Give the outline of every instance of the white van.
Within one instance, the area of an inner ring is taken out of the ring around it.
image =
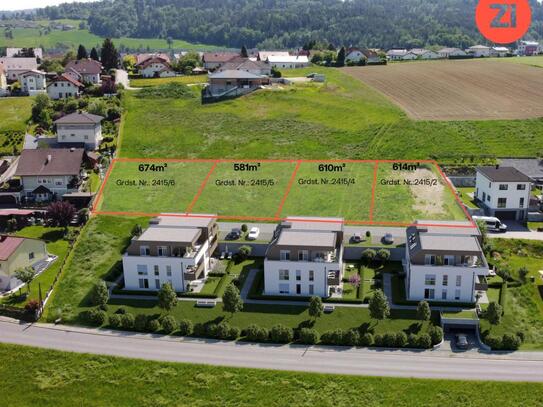
[[[473,216],[473,220],[477,222],[477,221],[481,221],[486,223],[488,231],[505,233],[507,230],[507,226],[501,222],[498,218],[494,217],[478,216]]]

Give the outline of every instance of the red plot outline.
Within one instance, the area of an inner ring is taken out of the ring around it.
[[[445,184],[453,195],[457,204],[463,211],[468,221],[463,224],[417,223],[416,226],[452,228],[477,228],[476,224],[470,216],[468,211],[456,193],[452,184],[439,165],[436,160],[380,160],[328,159],[322,160],[286,159],[185,159],[167,158],[163,159],[157,158],[114,158],[107,172],[92,207],[92,214],[97,215],[132,216],[153,217],[159,216],[201,218],[213,218],[221,220],[226,220],[276,222],[287,220],[297,222],[343,223],[353,225],[364,225],[405,227],[415,225],[414,223],[378,221],[373,220],[379,163],[407,163],[430,164],[436,167]],[[111,211],[103,211],[97,210],[102,199],[105,186],[117,162],[136,162],[140,163],[151,162],[176,162],[187,163],[196,162],[213,164],[200,186],[194,197],[183,213],[158,213]],[[303,163],[374,163],[369,220],[347,220],[326,218],[310,217],[282,218],[281,213],[292,187],[299,169]],[[297,163],[293,171],[276,213],[274,217],[232,216],[194,214],[190,213],[198,201],[216,167],[221,163],[230,163],[233,162],[293,163]]]

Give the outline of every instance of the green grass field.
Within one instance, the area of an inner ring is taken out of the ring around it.
[[[517,63],[538,67],[542,67],[543,69],[543,56],[539,55],[541,56],[521,57],[505,58],[501,61],[508,62]]]
[[[158,78],[134,79],[130,80],[130,86],[135,88],[139,88],[157,86],[166,84],[171,83],[194,84],[205,83],[208,79],[207,75],[187,75],[189,76],[184,76],[164,78]]]
[[[187,100],[142,100],[129,95],[125,101],[127,113],[121,157],[229,158],[293,158],[410,159],[435,158],[441,162],[462,162],[473,157],[476,161],[495,156],[532,156],[543,150],[543,119],[522,120],[445,122],[413,121],[383,96],[359,81],[335,69],[312,68],[287,71],[286,76],[300,76],[316,71],[326,74],[327,83],[284,86],[276,90],[261,90],[245,97],[210,105],[202,105],[196,88],[195,98]],[[149,130],[149,123],[160,124]]]
[[[287,372],[146,361],[140,360],[62,352],[20,346],[0,344],[0,375],[10,379],[10,391],[3,394],[3,402],[8,406],[21,406],[54,405],[60,407],[87,405],[90,399],[95,407],[110,406],[218,406],[325,406],[364,405],[369,407],[394,405],[398,407],[421,406],[421,401],[426,406],[471,406],[490,407],[500,403],[515,407],[535,406],[543,404],[543,385],[538,383],[519,383],[385,378]],[[369,366],[368,375],[372,374]]]
[[[10,131],[23,132],[26,130],[28,121],[31,117],[31,109],[34,97],[10,97],[8,98],[0,98],[0,133]]]
[[[90,50],[93,47],[100,47],[104,39],[85,30],[78,29],[80,20],[60,20],[64,23],[74,25],[76,29],[67,31],[55,30],[45,35],[40,35],[40,30],[37,28],[19,28],[13,29],[13,39],[9,39],[4,36],[0,37],[0,47],[42,47],[47,49],[68,47],[76,50],[80,43]],[[124,47],[131,49],[140,49],[144,51],[148,48],[152,50],[165,50],[169,49],[166,39],[146,39],[121,37],[112,39],[117,48]],[[223,48],[217,46],[201,44],[195,44],[180,40],[174,40],[171,47],[177,50],[214,50]],[[41,22],[41,25],[46,26],[50,22]]]

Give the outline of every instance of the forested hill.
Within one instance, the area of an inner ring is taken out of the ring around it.
[[[266,48],[297,47],[312,40],[339,45],[352,45],[389,48],[394,47],[417,47],[433,45],[456,46],[466,47],[483,41],[475,27],[474,12],[478,0],[241,0],[109,0],[93,3],[67,4],[38,10],[38,16],[52,19],[63,18],[87,18],[91,32],[98,35],[111,37],[172,38],[235,47],[243,45],[250,47],[258,46]],[[534,20],[528,39],[543,39],[543,5],[536,0],[531,0]]]

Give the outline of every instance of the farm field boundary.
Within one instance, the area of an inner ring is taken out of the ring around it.
[[[278,222],[292,217],[319,222],[340,222],[353,225],[398,226],[412,225],[415,220],[425,220],[418,225],[439,227],[472,228],[476,226],[438,164],[433,160],[343,160],[197,159],[157,159],[117,158],[112,161],[93,205],[92,212],[97,215],[138,216],[206,217],[233,221]],[[445,224],[441,221],[456,221]]]

